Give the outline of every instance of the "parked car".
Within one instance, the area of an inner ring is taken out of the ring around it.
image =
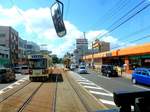
[[[85,66],[80,66],[78,69],[78,73],[82,74],[83,73],[87,73],[87,70]]]
[[[16,77],[14,71],[10,68],[0,68],[0,82],[7,82],[14,81]]]
[[[118,76],[117,69],[116,71],[115,67],[116,66],[110,65],[105,64],[101,66],[101,71],[102,75],[109,77]]]
[[[14,67],[13,69],[15,73],[21,73],[21,67]]]
[[[29,74],[29,67],[27,66],[22,66],[21,69],[21,74]]]
[[[75,64],[71,64],[70,69],[71,70],[75,70],[76,69],[76,65]]]
[[[137,84],[135,83],[147,84],[145,85],[150,85],[150,68],[136,68],[132,74],[132,83]]]

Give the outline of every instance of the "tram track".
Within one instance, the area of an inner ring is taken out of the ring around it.
[[[21,87],[15,91],[14,89],[14,92],[7,96],[1,100],[0,99],[0,104],[10,97],[12,96],[23,89],[31,83],[32,82],[29,82],[26,84],[22,87]],[[9,92],[8,90],[7,92]]]
[[[42,82],[34,91],[25,101],[16,112],[23,112],[24,108],[29,104],[33,97],[38,91],[42,86],[43,84]]]
[[[80,100],[86,111],[87,112],[91,112],[91,110],[86,103],[82,97],[78,92],[74,85],[73,84],[73,83],[70,79],[67,73],[66,72],[66,77],[73,90],[74,90],[76,94]]]

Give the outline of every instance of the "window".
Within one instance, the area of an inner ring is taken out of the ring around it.
[[[135,73],[137,74],[141,74],[141,71],[140,70],[136,70]]]
[[[5,34],[0,34],[0,38],[1,38],[5,37]]]
[[[143,70],[145,71],[142,71],[142,75],[149,75],[147,71]]]

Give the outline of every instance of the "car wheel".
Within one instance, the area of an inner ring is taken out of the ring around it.
[[[135,78],[133,78],[132,81],[133,84],[136,84],[137,82]]]

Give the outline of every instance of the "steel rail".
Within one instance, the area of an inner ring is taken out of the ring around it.
[[[26,106],[30,103],[34,95],[36,94],[43,84],[43,81],[35,90],[27,99],[26,101],[25,99],[25,101],[20,107],[17,111],[18,112],[22,112]]]
[[[52,108],[52,112],[56,112],[56,105],[57,95],[58,83],[58,75],[55,74],[56,77],[55,84],[56,82],[55,86],[55,90],[53,100]]]
[[[91,112],[91,110],[87,105],[83,99],[79,94],[77,90],[71,82],[68,76],[68,73],[66,71],[66,77],[71,86],[75,92],[82,103],[85,108],[87,112]]]
[[[7,99],[21,90],[25,88],[25,87],[31,83],[30,81],[29,83],[28,83],[24,86],[20,88],[16,91],[13,93],[9,95],[5,98],[2,100],[0,102],[1,103]]]

